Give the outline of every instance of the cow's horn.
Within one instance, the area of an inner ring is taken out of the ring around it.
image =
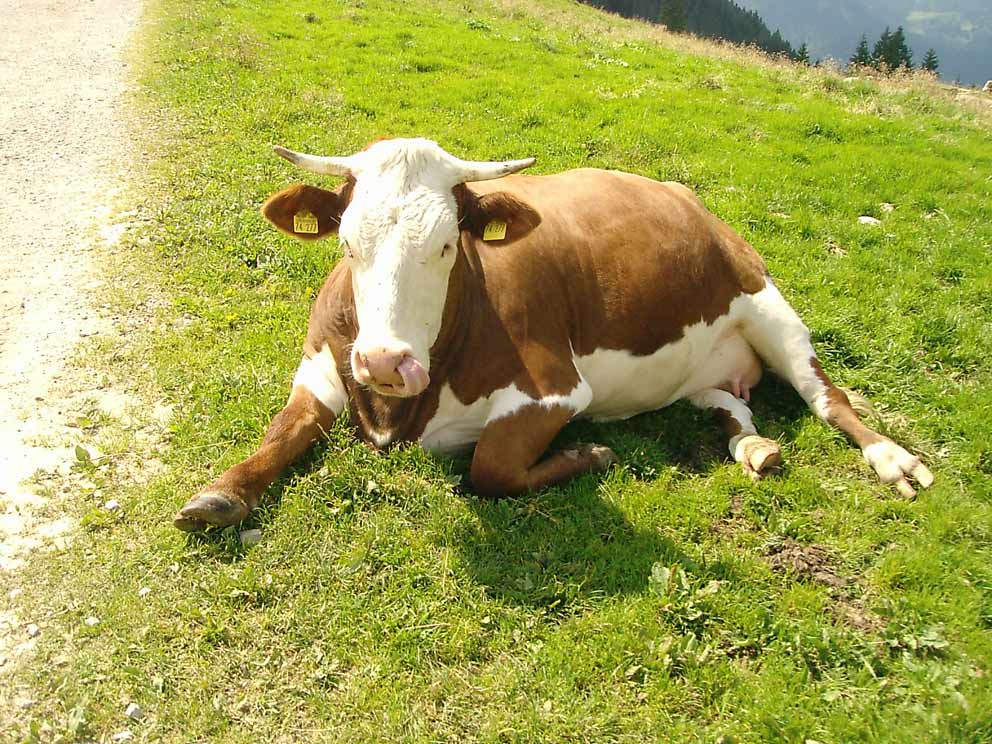
[[[531,157],[517,160],[490,162],[457,160],[460,170],[460,182],[474,182],[495,179],[514,173],[529,167],[536,162],[536,158]]]
[[[350,157],[334,157],[318,156],[295,152],[280,146],[274,146],[274,152],[294,164],[306,170],[320,174],[338,176],[350,176],[354,168],[354,164]]]

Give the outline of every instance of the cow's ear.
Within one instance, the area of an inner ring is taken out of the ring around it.
[[[475,194],[463,186],[463,193],[455,192],[459,202],[461,227],[487,243],[497,245],[508,244],[525,236],[541,223],[541,215],[528,204],[509,193],[501,191],[480,195]]]
[[[262,215],[284,233],[302,240],[315,240],[337,232],[342,214],[350,200],[353,183],[351,179],[333,192],[304,184],[293,185],[271,196],[261,208]]]

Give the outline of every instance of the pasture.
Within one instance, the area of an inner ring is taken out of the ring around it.
[[[84,527],[71,545],[31,567],[20,615],[48,618],[34,658],[18,673],[38,700],[12,741],[103,741],[127,727],[139,742],[379,741],[974,742],[992,739],[992,158],[989,111],[958,105],[928,82],[880,83],[760,60],[753,55],[680,40],[563,0],[517,2],[158,0],[138,49],[138,121],[148,122],[146,165],[127,202],[150,219],[124,237],[133,248],[129,262],[107,267],[122,283],[140,277],[141,292],[118,291],[114,307],[148,315],[141,331],[93,349],[86,361],[175,406],[167,438],[150,444],[107,419],[85,427],[108,457],[79,465],[120,510],[108,513],[92,495],[78,494],[71,506]],[[261,529],[259,543],[243,546],[235,528],[190,537],[172,528],[171,515],[197,489],[249,453],[287,396],[314,294],[340,254],[335,239],[306,245],[279,234],[257,213],[266,196],[292,182],[335,183],[297,170],[270,153],[273,144],[324,154],[350,154],[380,136],[427,136],[464,159],[538,158],[533,174],[591,165],[684,182],[761,252],[781,290],[808,324],[827,372],[874,403],[879,429],[924,458],[938,480],[911,502],[878,482],[856,448],[816,419],[789,386],[766,376],[752,403],[759,432],[783,444],[782,472],[753,485],[729,456],[718,424],[686,403],[617,424],[572,423],[557,444],[594,440],[614,448],[621,465],[524,498],[485,501],[459,491],[469,460],[432,457],[414,446],[378,453],[354,440],[341,419],[314,453],[276,482],[244,528]],[[114,465],[114,456],[136,452],[162,461],[162,470],[138,486]],[[122,715],[131,701],[143,709],[141,721]]]

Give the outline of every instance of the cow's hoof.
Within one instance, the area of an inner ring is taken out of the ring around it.
[[[922,488],[929,488],[934,482],[934,475],[918,458],[890,440],[883,439],[864,448],[863,456],[876,472],[883,483],[894,484],[902,497],[910,499],[916,497],[916,490],[910,483],[909,478],[913,478]]]
[[[199,531],[212,527],[224,527],[244,521],[250,511],[248,507],[240,498],[218,491],[204,491],[195,496],[174,516],[173,523],[176,528],[188,532]]]
[[[589,459],[593,471],[600,471],[605,470],[611,465],[617,463],[619,459],[612,449],[606,446],[597,444],[581,444],[578,448],[578,452],[580,457]]]
[[[736,445],[734,454],[736,459],[741,465],[744,471],[752,480],[757,481],[769,472],[781,464],[781,452],[779,444],[773,440],[754,435],[743,437]]]

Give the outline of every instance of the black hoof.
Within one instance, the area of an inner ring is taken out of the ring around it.
[[[189,532],[205,530],[209,527],[223,527],[238,523],[247,517],[249,509],[241,500],[218,491],[207,491],[194,496],[176,515],[173,520],[174,526],[180,530]]]

